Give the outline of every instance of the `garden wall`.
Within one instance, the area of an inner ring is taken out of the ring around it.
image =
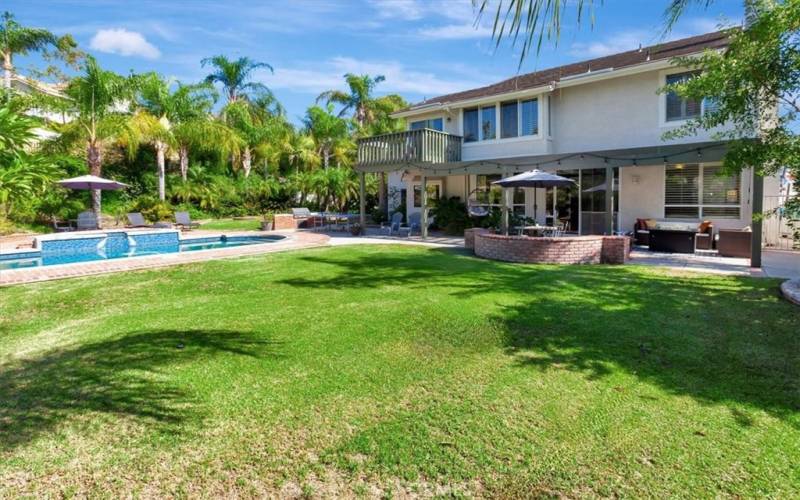
[[[563,264],[623,264],[627,261],[630,250],[630,238],[623,236],[583,236],[550,238],[546,237],[510,236],[481,233],[477,233],[475,237],[474,251],[477,256],[489,259],[513,262]]]

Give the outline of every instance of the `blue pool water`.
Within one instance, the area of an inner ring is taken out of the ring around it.
[[[162,254],[187,252],[249,245],[274,243],[286,237],[278,235],[267,235],[263,236],[233,236],[209,237],[186,239],[155,244],[149,244],[132,246],[112,244],[112,237],[102,250],[97,250],[96,245],[92,245],[89,251],[80,245],[86,240],[79,239],[59,241],[59,249],[55,251],[42,251],[34,249],[15,258],[10,255],[0,255],[0,270],[25,268],[94,261]]]

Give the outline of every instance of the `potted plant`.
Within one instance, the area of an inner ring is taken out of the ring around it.
[[[274,217],[273,213],[269,212],[265,212],[262,216],[261,229],[263,231],[268,231],[273,230],[274,224]]]
[[[350,231],[351,235],[355,236],[359,236],[363,234],[363,230],[362,226],[358,223],[355,223],[350,225]]]

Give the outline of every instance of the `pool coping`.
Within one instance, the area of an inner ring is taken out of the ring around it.
[[[182,253],[171,253],[137,256],[104,260],[15,269],[0,270],[0,287],[26,283],[144,269],[149,269],[226,258],[232,258],[328,245],[330,237],[322,234],[287,231],[256,232],[252,231],[233,231],[199,235],[198,238],[229,236],[286,236],[283,240],[260,244],[244,245],[235,247],[200,250]],[[185,239],[197,239],[190,234]]]

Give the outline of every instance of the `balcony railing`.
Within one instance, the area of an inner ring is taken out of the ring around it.
[[[358,140],[358,157],[357,166],[362,167],[396,166],[401,167],[405,165],[421,163],[441,163],[456,162],[461,160],[461,149],[462,137],[430,129],[420,129],[402,132],[379,135]]]

